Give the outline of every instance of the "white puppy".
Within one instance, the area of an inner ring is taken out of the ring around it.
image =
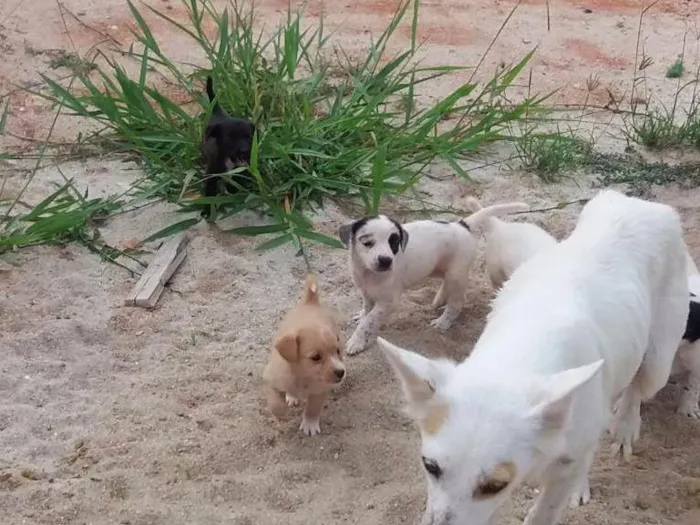
[[[510,222],[504,221],[496,217],[489,217],[483,224],[482,230],[486,241],[485,254],[486,265],[493,287],[498,290],[520,265],[540,251],[557,244],[556,240],[539,226],[530,223]],[[473,212],[483,209],[481,205],[477,199],[471,197],[467,199],[468,209]]]
[[[677,358],[672,372],[677,373],[685,372],[687,377],[679,403],[677,412],[695,419],[700,419],[700,408],[699,404],[700,398],[700,274],[692,258],[687,254],[687,270],[690,295],[689,313],[684,334],[678,352]]]
[[[339,230],[339,238],[350,250],[350,269],[354,283],[360,289],[363,299],[363,309],[357,326],[346,346],[346,354],[351,355],[364,351],[375,342],[380,327],[405,290],[415,287],[430,277],[442,278],[443,282],[433,301],[434,309],[446,305],[441,316],[431,322],[432,326],[442,330],[448,330],[463,308],[471,268],[476,258],[477,246],[476,240],[471,231],[491,216],[526,210],[528,206],[522,203],[511,203],[492,206],[481,210],[462,220],[451,222],[427,220],[415,221],[403,225],[383,215],[368,217],[343,225]]]
[[[616,440],[626,453],[640,431],[640,402],[651,397],[666,384],[688,312],[688,288],[685,273],[685,249],[679,217],[671,207],[631,198],[605,190],[585,205],[575,230],[568,239],[526,261],[504,285],[493,304],[486,327],[469,358],[461,364],[431,360],[378,339],[381,347],[402,383],[410,415],[417,423],[422,433],[422,460],[428,483],[428,502],[422,525],[487,525],[497,509],[524,480],[539,479],[541,491],[524,525],[557,525],[568,506],[586,503],[590,498],[588,475],[600,437],[608,425],[614,400],[621,398]]]

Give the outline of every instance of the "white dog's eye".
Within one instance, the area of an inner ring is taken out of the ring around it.
[[[442,475],[442,470],[438,464],[438,463],[433,460],[423,457],[422,458],[423,465],[427,472],[431,475],[437,479]]]
[[[372,248],[375,244],[375,242],[373,241],[365,241],[367,242],[363,242],[363,245],[368,248]]]

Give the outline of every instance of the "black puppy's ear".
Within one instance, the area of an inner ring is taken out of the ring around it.
[[[409,235],[407,231],[400,225],[399,224],[400,244],[402,252],[405,251],[407,245],[409,240]]]
[[[339,236],[340,240],[347,249],[350,245],[353,234],[353,228],[356,222],[357,221],[352,221],[341,225],[338,231]]]

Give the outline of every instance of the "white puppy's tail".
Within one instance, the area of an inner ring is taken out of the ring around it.
[[[471,230],[478,229],[489,223],[491,218],[498,217],[512,213],[526,211],[530,209],[529,205],[524,203],[516,202],[492,205],[485,208],[481,206],[478,200],[470,196],[467,200],[467,207],[475,213],[459,221],[464,224]]]

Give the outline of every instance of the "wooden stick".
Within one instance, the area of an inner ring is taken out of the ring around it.
[[[125,306],[136,306],[146,308],[151,308],[155,306],[167,283],[186,256],[185,248],[189,238],[182,232],[163,244],[148,267],[144,272],[130,294],[125,300]]]

